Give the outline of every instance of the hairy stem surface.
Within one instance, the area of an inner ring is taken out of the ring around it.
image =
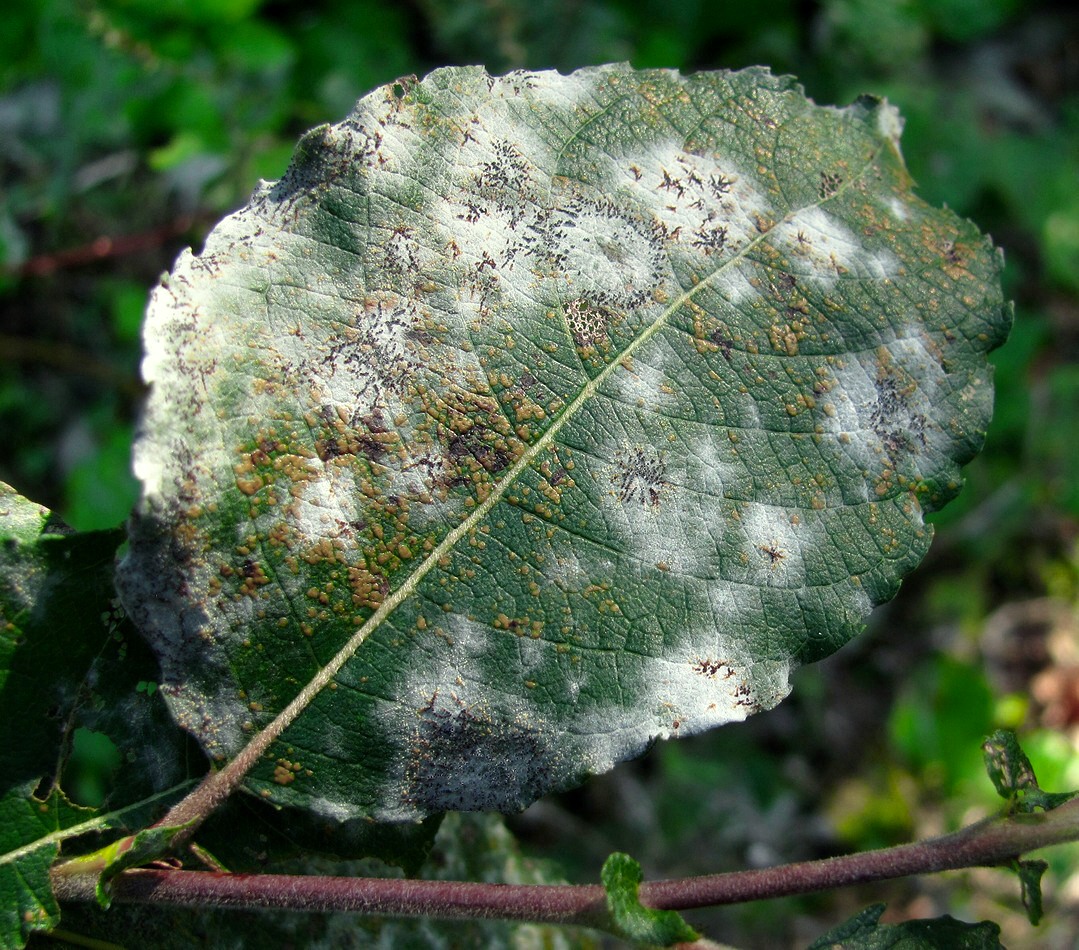
[[[122,872],[110,885],[115,901],[197,907],[268,908],[302,911],[339,911],[398,916],[424,916],[445,919],[503,919],[609,928],[605,891],[601,885],[509,885],[463,882],[280,875],[253,875],[195,871],[139,869]],[[990,818],[944,836],[886,849],[765,869],[643,883],[640,888],[641,903],[657,909],[683,910],[801,894],[855,884],[947,870],[1007,863],[1032,850],[1079,839],[1079,802],[1077,798],[1050,812]],[[94,900],[96,881],[94,874],[67,875],[53,873],[53,884],[59,900]]]

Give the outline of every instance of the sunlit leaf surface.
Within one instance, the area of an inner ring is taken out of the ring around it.
[[[915,198],[898,149],[901,120],[888,104],[864,99],[843,110],[815,107],[792,81],[758,70],[692,75],[609,66],[570,74],[518,73],[495,79],[478,68],[450,68],[373,91],[344,122],[306,135],[287,175],[213,230],[200,254],[185,253],[152,298],[144,371],[153,389],[135,464],[144,492],[121,582],[125,604],[155,646],[172,712],[216,758],[230,758],[333,660],[345,662],[246,780],[261,795],[329,815],[404,820],[454,808],[512,810],[642,751],[655,738],[690,734],[776,705],[788,692],[791,669],[842,646],[924,555],[932,535],[922,518],[959,490],[959,466],[979,448],[993,399],[985,353],[1002,341],[1010,321],[999,290],[999,257],[972,225]]]

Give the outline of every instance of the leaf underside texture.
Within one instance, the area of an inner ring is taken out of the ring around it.
[[[843,645],[925,554],[932,533],[922,517],[959,491],[959,466],[979,449],[993,404],[985,353],[1002,342],[1010,322],[999,288],[999,255],[972,225],[915,198],[897,145],[902,122],[889,104],[866,98],[845,109],[817,108],[793,81],[760,69],[683,75],[618,66],[490,77],[480,68],[449,68],[375,90],[341,123],[308,133],[284,179],[260,186],[248,206],[217,225],[200,254],[185,252],[151,299],[143,370],[153,389],[135,460],[144,493],[119,578],[125,605],[155,646],[173,715],[219,760],[231,757],[300,695],[300,712],[245,780],[253,792],[330,816],[409,820],[445,810],[514,810],[642,751],[656,738],[689,734],[772,707],[788,693],[790,671]]]

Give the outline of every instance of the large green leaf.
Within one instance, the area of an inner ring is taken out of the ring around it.
[[[922,557],[932,536],[922,517],[957,493],[960,467],[980,446],[993,400],[985,353],[1003,340],[1010,321],[998,284],[999,256],[972,225],[915,198],[897,146],[901,123],[893,107],[867,98],[844,110],[815,107],[793,81],[758,70],[691,75],[609,66],[570,74],[516,73],[498,79],[477,68],[451,68],[377,89],[342,123],[307,134],[285,179],[259,188],[248,207],[218,224],[200,254],[185,253],[154,295],[147,320],[145,374],[153,389],[135,460],[144,493],[120,578],[124,601],[161,658],[163,690],[176,716],[218,760],[232,757],[284,710],[291,724],[246,780],[262,796],[329,815],[405,820],[448,809],[513,809],[641,751],[656,738],[688,734],[774,706],[788,692],[790,671],[843,645]]]

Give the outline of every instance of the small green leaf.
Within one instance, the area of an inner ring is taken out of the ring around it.
[[[1030,813],[1037,809],[1048,811],[1075,797],[1079,792],[1049,793],[1040,789],[1032,765],[1022,749],[1014,732],[1007,730],[998,730],[985,740],[983,747],[987,772],[999,795],[1010,802],[1012,810],[1017,813]]]
[[[49,869],[58,854],[63,830],[84,820],[94,812],[71,806],[57,790],[43,801],[34,797],[34,783],[7,789],[0,801],[0,948],[21,948],[32,931],[53,929],[59,922],[59,909],[49,881]]]
[[[912,920],[893,925],[882,925],[878,922],[885,909],[884,903],[871,906],[816,940],[807,950],[1005,950],[999,940],[1000,930],[996,924],[985,921],[974,924],[965,923],[948,916],[923,920]]]
[[[77,857],[65,862],[61,869],[65,874],[78,875],[91,872],[97,875],[96,898],[101,907],[108,908],[111,903],[110,881],[123,870],[147,864],[170,853],[177,836],[188,828],[189,824],[178,826],[154,826],[117,840],[91,853]]]
[[[607,906],[620,935],[638,944],[669,946],[676,943],[696,941],[700,936],[682,918],[677,912],[644,907],[639,901],[639,886],[643,878],[641,866],[627,854],[615,852],[606,859],[601,874],[601,879],[607,893]]]
[[[117,829],[176,799],[188,786],[179,786],[115,811],[103,812],[74,805],[55,787],[45,799],[35,795],[35,782],[10,787],[0,799],[0,948],[21,947],[30,931],[53,929],[58,922],[59,912],[50,881],[50,870],[57,858],[62,845],[82,836]]]
[[[1043,915],[1043,906],[1041,886],[1041,879],[1048,867],[1048,862],[1041,860],[1022,860],[1014,862],[1013,867],[1020,879],[1022,900],[1031,924],[1038,925]]]
[[[1009,730],[997,730],[984,742],[983,747],[987,772],[999,795],[1007,800],[1013,798],[1020,790],[1037,787],[1032,766],[1019,744],[1015,733]]]

